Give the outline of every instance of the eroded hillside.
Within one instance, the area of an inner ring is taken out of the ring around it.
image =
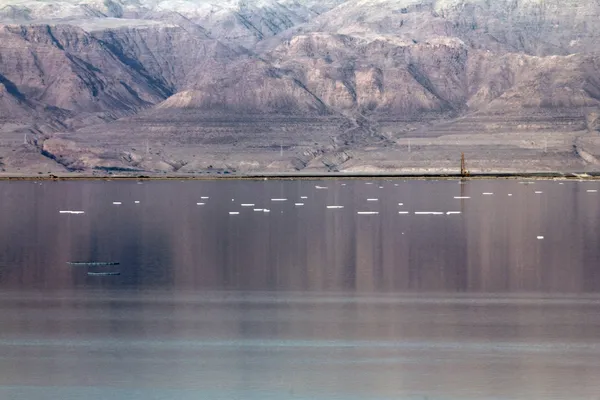
[[[200,0],[184,2],[154,1],[73,1],[57,2],[0,0],[0,122],[2,169],[30,173],[53,170],[205,173],[283,171],[424,172],[457,171],[459,154],[465,152],[472,171],[589,171],[599,169],[598,113],[600,109],[600,57],[595,48],[600,38],[600,5],[596,1],[478,0],[415,1],[411,0],[250,1],[220,2]]]

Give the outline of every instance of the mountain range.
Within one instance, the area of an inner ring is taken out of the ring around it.
[[[6,174],[42,174],[71,172],[169,174],[203,174],[301,172],[428,173],[458,172],[462,152],[471,172],[597,171],[600,163],[600,0],[301,0],[146,0],[62,1],[0,0],[0,169]]]

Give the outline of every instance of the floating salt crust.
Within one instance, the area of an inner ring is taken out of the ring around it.
[[[318,185],[314,187],[317,189],[329,189],[327,187],[319,186]]]
[[[343,206],[338,206],[334,205],[332,206],[327,206],[328,209],[342,209],[345,207]]]
[[[256,205],[254,204],[244,203],[246,204],[241,204],[241,207],[253,207]]]
[[[114,202],[111,204],[116,205],[120,205],[123,203],[121,202]]]
[[[371,211],[360,211],[356,213],[359,215],[375,215],[379,214],[379,212]]]
[[[302,206],[305,204],[303,203],[295,203],[295,206]]]
[[[288,200],[284,198],[274,198],[272,199],[271,200],[271,201],[276,202],[283,202]]]
[[[237,212],[229,212],[229,215],[238,215],[241,213]]]
[[[198,203],[195,204],[199,205],[205,205],[205,203],[200,203],[202,202]]]
[[[454,199],[471,199],[471,197],[465,196],[455,196]]]
[[[442,215],[445,213],[441,212],[415,212],[415,215]]]
[[[62,210],[64,211],[59,211],[60,214],[83,214],[86,212],[82,211],[78,211]]]

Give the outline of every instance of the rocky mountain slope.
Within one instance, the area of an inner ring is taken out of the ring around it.
[[[597,116],[600,109],[600,57],[596,44],[600,38],[600,1],[542,0],[330,0],[162,1],[156,0],[54,1],[0,0],[0,160],[5,171],[31,173],[51,159],[56,169],[73,170],[204,173],[279,171],[456,172],[461,151],[466,153],[472,171],[530,171],[535,170],[596,171],[600,157]]]

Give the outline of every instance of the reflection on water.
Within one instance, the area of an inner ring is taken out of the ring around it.
[[[596,182],[537,182],[531,186],[514,181],[407,181],[374,181],[373,186],[360,181],[160,182],[0,182],[0,398],[5,399],[200,399],[595,399],[600,391],[600,282],[600,196]],[[68,261],[120,262],[115,266],[69,266]],[[89,272],[121,272],[120,276],[88,276]],[[61,210],[82,210],[84,214],[60,214]]]

